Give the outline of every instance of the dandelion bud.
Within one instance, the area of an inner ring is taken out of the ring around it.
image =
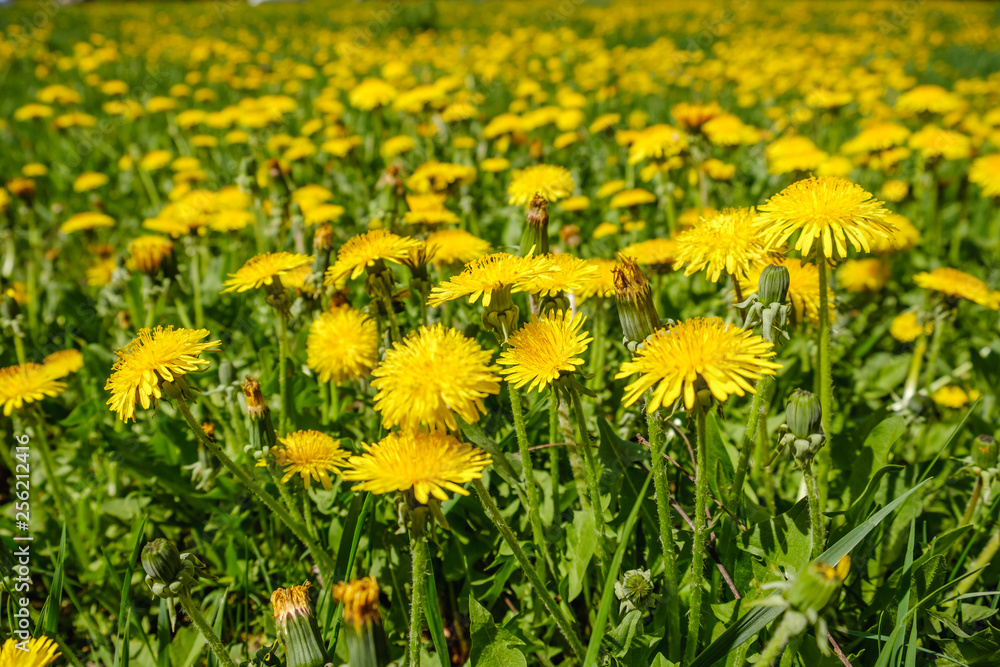
[[[141,553],[141,562],[146,575],[156,583],[165,583],[173,580],[181,569],[180,554],[175,544],[168,540],[160,538],[146,544]]]
[[[824,563],[811,563],[795,579],[785,594],[792,609],[799,612],[809,614],[818,614],[827,608],[835,599],[850,569],[850,556],[844,556],[834,567]]]
[[[653,301],[648,280],[635,260],[621,255],[622,264],[613,268],[615,291],[615,297],[624,336],[622,341],[633,353],[642,342],[660,326],[660,319]]]
[[[250,444],[254,451],[261,452],[276,445],[276,436],[268,407],[264,398],[259,381],[247,375],[242,388],[246,400],[248,414],[251,423],[249,431],[250,437]]]
[[[278,636],[286,650],[286,667],[322,667],[327,661],[318,626],[310,606],[308,590],[310,585],[307,581],[301,586],[293,586],[287,589],[277,589],[272,593],[271,602]]]
[[[626,613],[633,610],[644,611],[653,607],[659,596],[654,590],[650,570],[635,569],[625,572],[622,576],[621,580],[616,582],[614,588],[616,597],[621,601],[620,613]]]
[[[798,438],[805,439],[819,432],[822,415],[821,405],[818,398],[810,392],[798,389],[792,393],[786,404],[786,423],[790,432]]]
[[[988,435],[980,435],[975,440],[972,447],[972,458],[974,465],[982,469],[988,469],[997,467],[998,457],[998,445],[996,439]]]
[[[485,309],[481,316],[481,321],[484,329],[493,332],[500,344],[505,344],[509,336],[517,328],[519,321],[519,309],[512,299],[509,286],[503,286],[493,291],[490,303]]]
[[[535,194],[529,205],[526,218],[526,222],[522,236],[521,247],[522,254],[526,253],[533,247],[535,254],[545,254],[549,252],[548,223],[547,200],[539,194]]]
[[[790,284],[790,276],[787,268],[780,265],[768,265],[763,270],[760,277],[758,287],[758,297],[761,303],[767,305],[773,303],[785,304]]]

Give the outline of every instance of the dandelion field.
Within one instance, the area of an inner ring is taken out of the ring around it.
[[[959,665],[1000,665],[1000,501],[997,404],[1000,379],[1000,10],[990,2],[436,2],[282,3],[256,7],[220,0],[183,3],[22,3],[0,8],[0,343],[0,507],[0,667],[384,666]]]

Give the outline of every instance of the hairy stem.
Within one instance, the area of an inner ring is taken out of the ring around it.
[[[758,438],[760,418],[766,414],[767,406],[764,400],[764,394],[768,390],[771,377],[764,375],[757,383],[741,445],[740,454],[731,489],[729,495],[729,501],[740,504],[742,500],[744,483],[754,445]]]
[[[516,436],[521,457],[524,474],[529,516],[533,540],[542,557],[536,560],[536,567],[540,578],[544,581],[546,577],[546,564],[554,570],[545,537],[539,509],[538,489],[532,466],[528,437],[526,432],[522,399],[517,389],[508,383],[507,387],[511,403],[515,427]]]
[[[804,462],[802,468],[803,476],[807,492],[810,523],[811,545],[811,558],[815,559],[822,552],[825,545],[825,518],[822,512],[818,482],[812,468],[812,462]]]
[[[697,464],[696,475],[696,491],[691,570],[692,578],[692,585],[690,597],[690,610],[685,662],[692,662],[698,650],[704,592],[704,566],[706,554],[708,484],[706,429],[707,414],[705,406],[698,406],[696,418],[697,426],[696,460]]]
[[[830,455],[833,445],[832,420],[832,376],[830,350],[831,328],[831,320],[829,304],[829,270],[825,258],[820,257],[818,261],[819,279],[819,314],[820,322],[818,334],[819,364],[819,394],[822,413],[821,424],[826,440],[826,445],[817,456],[817,472],[821,501],[827,497],[827,487],[829,472]]]
[[[421,649],[423,629],[426,578],[429,562],[428,547],[424,530],[425,515],[428,511],[424,508],[420,508],[414,512],[410,530],[411,562],[412,566],[410,624],[409,628],[408,663],[409,667],[419,667],[421,660]]]
[[[206,641],[209,647],[223,667],[237,667],[223,644],[188,593],[184,591],[177,596],[181,606]]]
[[[607,548],[603,512],[595,460],[592,451],[579,391],[574,388],[570,390],[572,397],[575,418],[577,423],[579,447],[583,454],[586,481],[590,496],[599,545],[598,552],[602,575],[607,572]]]
[[[664,452],[666,440],[661,427],[661,418],[658,411],[647,412],[648,433],[651,452],[651,462],[659,522],[660,538],[664,561],[664,572],[666,588],[665,595],[668,608],[668,615],[669,657],[672,662],[678,662],[681,654],[681,620],[676,546],[674,538],[670,505],[670,496]]]

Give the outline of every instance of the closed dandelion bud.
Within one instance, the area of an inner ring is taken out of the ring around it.
[[[318,626],[310,606],[308,590],[310,585],[307,581],[301,586],[293,586],[287,589],[277,589],[272,593],[271,602],[278,636],[285,649],[287,667],[322,667],[327,661]]]
[[[998,457],[998,445],[996,439],[988,435],[980,435],[975,440],[972,447],[972,458],[974,465],[982,469],[989,469],[997,467]]]
[[[811,435],[819,433],[822,415],[819,399],[810,392],[797,388],[787,400],[785,413],[786,423],[790,432],[798,438],[807,440]]]
[[[787,268],[779,265],[768,265],[763,270],[760,277],[758,287],[758,297],[761,303],[768,305],[772,303],[785,303],[790,285],[790,276]]]
[[[522,256],[534,247],[534,254],[545,254],[549,252],[549,238],[548,227],[549,219],[546,199],[539,194],[535,194],[529,205],[521,243]]]
[[[276,444],[276,436],[269,410],[263,395],[260,384],[255,378],[247,376],[242,388],[246,400],[248,414],[251,424],[249,431],[250,444],[253,451],[262,452]]]
[[[648,280],[635,260],[624,256],[620,256],[622,264],[612,269],[615,289],[615,298],[623,333],[623,342],[633,353],[660,325],[660,319],[653,301],[650,286]]]
[[[621,601],[620,614],[635,610],[644,611],[653,607],[660,596],[655,593],[650,570],[635,569],[625,572],[620,580],[615,583],[615,595]]]
[[[493,332],[500,343],[505,344],[510,334],[517,328],[519,321],[519,309],[512,299],[509,286],[503,286],[493,291],[490,303],[481,314],[481,321],[484,329]]]
[[[147,577],[157,583],[166,583],[174,580],[181,569],[180,555],[179,551],[174,543],[163,538],[159,538],[145,545],[141,554],[141,562]]]
[[[333,599],[342,604],[349,655],[349,664],[353,667],[381,667],[390,661],[384,631],[381,626],[381,620],[379,608],[379,587],[375,577],[365,577],[351,582],[342,582],[334,586],[332,591]]]
[[[850,556],[844,556],[834,567],[824,563],[811,563],[795,579],[785,593],[786,599],[793,610],[807,614],[819,614],[834,602],[850,569]]]

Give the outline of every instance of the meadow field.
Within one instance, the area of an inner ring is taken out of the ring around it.
[[[0,667],[386,666],[887,667],[1000,666],[1000,461],[1000,4],[971,1],[644,0],[297,2],[91,2],[66,7],[50,0],[0,6],[0,656]]]

